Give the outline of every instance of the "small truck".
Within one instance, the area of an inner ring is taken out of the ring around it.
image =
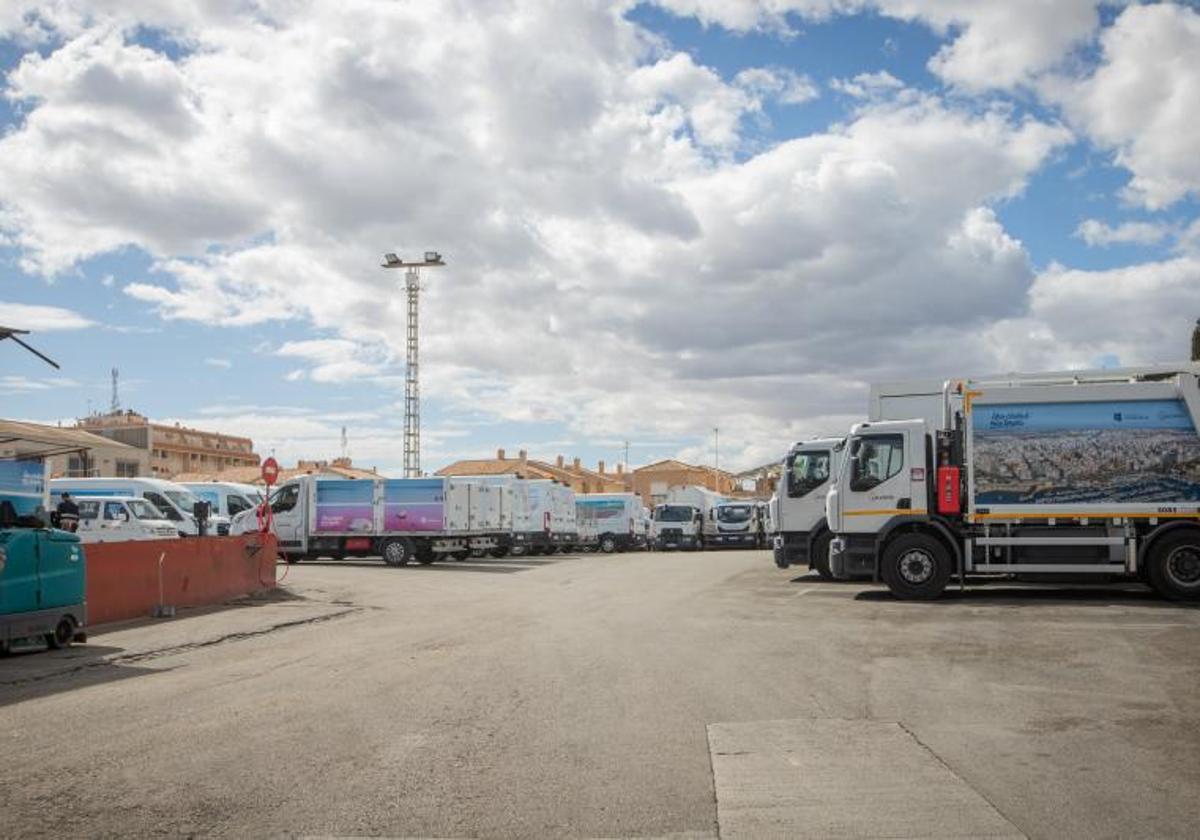
[[[819,438],[795,444],[784,459],[778,488],[771,501],[770,519],[775,530],[772,541],[774,562],[781,570],[796,565],[813,569],[823,578],[829,578],[828,551],[833,535],[826,522],[825,499],[832,478],[836,473],[844,438]]]
[[[593,493],[575,495],[575,506],[579,537],[579,546],[587,550],[595,549],[603,553],[623,552],[639,548],[644,540],[640,527],[644,509],[640,496],[634,493]]]
[[[899,599],[936,599],[954,577],[964,586],[968,576],[1018,576],[1023,580],[1067,576],[1098,580],[1142,580],[1167,599],[1200,601],[1200,363],[1186,362],[1149,367],[1014,375],[984,379],[951,379],[944,383],[940,416],[861,423],[852,428],[841,467],[826,500],[826,518],[835,535],[830,552],[831,573],[840,578],[864,574],[883,581]]]
[[[83,641],[87,615],[85,594],[86,564],[84,550],[77,535],[56,529],[15,527],[0,530],[0,652],[6,652],[22,642],[43,642],[51,648],[67,647],[74,641]]]
[[[381,556],[388,566],[404,566],[412,561],[425,566],[439,559],[468,557],[472,551],[492,552],[505,532],[500,488],[459,478],[367,479],[328,479],[306,475],[287,480],[275,490],[268,502],[280,552],[290,562],[324,556],[340,559],[357,556]],[[261,528],[265,511],[257,509],[238,514],[233,521],[233,533],[247,533]]]

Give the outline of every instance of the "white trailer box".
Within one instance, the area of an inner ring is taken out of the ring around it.
[[[596,548],[605,553],[630,550],[644,544],[644,529],[642,520],[646,511],[639,495],[632,493],[576,494],[575,501],[576,516],[580,545],[589,548]]]

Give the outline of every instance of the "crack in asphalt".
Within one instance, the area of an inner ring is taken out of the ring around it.
[[[190,642],[149,650],[115,655],[77,664],[71,667],[9,681],[0,681],[0,687],[17,687],[55,678],[74,675],[95,668],[148,661],[230,642],[234,642],[265,635],[275,632],[301,626],[323,623],[347,616],[365,609],[357,606],[335,612],[276,623],[263,628],[234,632],[196,642]]]

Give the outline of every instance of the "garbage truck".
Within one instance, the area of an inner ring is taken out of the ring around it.
[[[962,587],[969,576],[1018,576],[1024,580],[1066,575],[1098,580],[1142,580],[1167,599],[1200,601],[1200,390],[1200,364],[1193,362],[1133,368],[1012,375],[980,379],[950,379],[943,384],[941,416],[859,423],[852,428],[837,476],[826,500],[826,518],[833,533],[829,565],[835,578],[868,573],[902,599],[936,599],[955,577]]]
[[[497,547],[503,528],[498,488],[461,478],[363,479],[328,479],[304,474],[281,483],[267,502],[280,553],[291,563],[323,556],[339,559],[358,556],[381,556],[389,566],[403,566],[413,561],[424,566],[445,558],[465,559],[474,549],[486,553]],[[262,527],[265,510],[257,509],[236,514],[232,526],[233,533],[248,533]]]
[[[45,462],[38,460],[0,459],[0,652],[5,652],[22,643],[44,644],[55,649],[85,640],[86,612],[86,558],[79,537],[71,533],[46,527],[45,513],[49,506]]]
[[[813,569],[823,578],[829,578],[828,551],[833,535],[827,524],[825,512],[825,498],[831,478],[836,472],[845,438],[817,438],[796,443],[783,459],[779,484],[771,502],[770,520],[774,529],[772,540],[774,563],[781,569],[797,566]]]

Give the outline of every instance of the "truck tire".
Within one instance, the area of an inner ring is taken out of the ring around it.
[[[69,617],[63,616],[56,626],[54,631],[45,635],[45,639],[49,648],[54,649],[62,649],[70,646],[75,636],[75,626],[73,621]]]
[[[934,537],[919,533],[906,533],[898,536],[885,547],[880,558],[882,578],[895,597],[904,600],[932,600],[940,596],[950,579],[952,571],[950,554],[942,543]]]
[[[1177,601],[1200,601],[1200,531],[1186,530],[1165,535],[1155,542],[1149,560],[1147,572],[1151,587],[1164,598]]]
[[[832,532],[826,531],[816,538],[813,544],[813,555],[810,562],[811,568],[816,571],[821,579],[832,580],[833,576],[829,564],[829,550],[832,539]]]
[[[509,548],[504,546],[500,546],[490,550],[490,556],[496,559],[501,559],[509,554]]]
[[[616,541],[612,534],[605,534],[600,537],[599,546],[599,550],[606,554],[614,553],[616,549]]]
[[[412,543],[408,540],[403,538],[385,540],[381,548],[381,554],[385,563],[389,566],[400,567],[409,563],[414,558],[414,551]]]

